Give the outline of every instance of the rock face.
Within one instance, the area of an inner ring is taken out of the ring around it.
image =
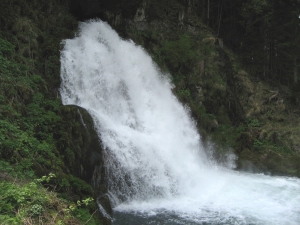
[[[107,195],[106,179],[105,174],[105,170],[103,160],[101,140],[100,140],[96,131],[95,132],[94,124],[93,120],[89,113],[84,109],[80,107],[76,106],[64,106],[65,110],[70,112],[68,113],[72,116],[75,122],[76,126],[72,128],[72,134],[70,142],[71,143],[74,155],[73,160],[69,160],[69,168],[71,171],[71,173],[79,177],[84,180],[91,185],[94,189],[94,196],[96,200],[98,198],[97,203],[102,205],[102,206],[106,213],[99,215],[104,218],[106,224],[109,224],[111,213],[112,215],[112,210],[109,199]]]
[[[80,125],[74,129],[72,133],[72,138],[71,142],[75,145],[75,151],[74,164],[71,168],[76,175],[91,184],[97,188],[104,183],[104,171],[102,157],[102,150],[101,141],[98,136],[94,128],[94,124],[93,120],[89,114],[86,110],[80,107],[76,106],[64,106],[70,109],[73,113],[75,121]],[[78,144],[76,147],[76,142]]]
[[[84,0],[86,1],[80,0],[73,0],[75,1],[71,1],[70,6],[71,12],[75,15],[80,19],[82,20],[85,19],[95,18],[96,17],[101,18],[103,14],[103,1],[99,0]]]
[[[123,18],[132,19],[136,13],[139,6],[142,2],[142,0],[87,0],[74,0],[70,1],[70,7],[71,13],[81,20],[85,20],[95,18],[99,18],[105,21],[109,19],[109,14],[113,14],[116,16],[121,14]]]

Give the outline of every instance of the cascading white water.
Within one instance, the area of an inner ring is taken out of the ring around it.
[[[87,109],[93,117],[97,131],[103,143],[105,160],[109,182],[109,190],[117,200],[115,210],[121,212],[138,212],[147,217],[160,214],[172,216],[169,224],[183,224],[184,220],[188,224],[286,224],[295,225],[300,223],[300,180],[295,178],[272,177],[234,172],[224,168],[212,166],[205,154],[193,121],[189,116],[188,110],[179,103],[172,93],[172,87],[167,75],[163,75],[144,50],[130,41],[124,41],[106,23],[99,21],[91,21],[85,23],[81,23],[78,36],[74,38],[63,42],[64,48],[61,52],[61,95],[64,104],[75,104]]]

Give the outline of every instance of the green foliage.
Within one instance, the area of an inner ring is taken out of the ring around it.
[[[71,175],[68,178],[68,180],[73,189],[78,193],[91,193],[92,191],[91,186],[87,184],[82,180],[78,178]]]
[[[255,139],[253,145],[253,149],[256,150],[263,150],[264,146],[265,148],[265,143],[262,142],[262,141]]]
[[[0,156],[5,160],[11,164],[14,171],[9,172],[17,175],[20,177],[34,177],[33,164],[37,162],[44,167],[53,169],[61,167],[63,163],[58,153],[55,140],[53,136],[62,120],[60,114],[61,105],[60,100],[56,98],[52,99],[45,97],[44,91],[46,82],[40,75],[36,75],[33,67],[27,65],[28,63],[20,63],[14,58],[19,57],[25,62],[30,59],[20,57],[11,43],[1,38],[0,39],[0,70],[1,74],[0,91],[0,99],[1,103],[0,108]]]
[[[14,49],[14,45],[13,45],[9,42],[5,40],[1,39],[0,40],[0,56],[8,55],[9,56],[13,53]],[[1,58],[2,60],[4,59],[2,58]]]
[[[5,214],[10,216],[14,216],[14,211],[18,211],[21,207],[24,215],[26,213],[31,213],[31,208],[36,213],[43,210],[42,206],[46,205],[47,201],[49,200],[47,195],[45,195],[45,192],[40,190],[36,184],[32,182],[24,185],[18,185],[4,181],[0,182],[0,192],[2,200],[0,204],[0,213],[4,215]]]
[[[56,177],[56,175],[52,173],[48,173],[50,174],[47,176],[43,176],[40,178],[38,178],[34,180],[36,183],[40,183],[45,182],[49,183],[51,179]]]
[[[88,194],[92,193],[91,187],[77,177],[70,175],[70,171],[77,171],[69,165],[75,165],[76,154],[73,149],[80,151],[82,143],[72,143],[75,127],[79,125],[74,121],[75,115],[73,111],[68,111],[63,108],[57,92],[60,80],[59,75],[60,64],[58,59],[61,39],[73,36],[73,32],[77,26],[77,21],[70,15],[64,2],[56,0],[46,2],[18,0],[2,0],[0,4],[0,23],[1,27],[0,36],[0,173],[5,175],[6,182],[1,180],[0,189],[0,203],[1,209],[0,224],[23,224],[25,219],[29,223],[38,225],[37,217],[41,217],[44,224],[59,224],[83,224],[71,214],[60,209],[67,209],[71,203],[57,198],[56,193],[51,191],[63,191],[70,201],[76,201]],[[72,158],[67,158],[66,149],[69,155],[73,154]],[[82,203],[78,208],[84,208],[86,204]],[[41,186],[46,185],[48,191]],[[87,211],[88,217],[92,215]],[[42,178],[36,179],[37,176]]]
[[[32,224],[37,224],[41,219],[47,224],[55,224],[59,223],[64,224],[71,220],[72,221],[77,223],[74,224],[79,224],[91,221],[91,224],[100,223],[90,213],[86,207],[94,203],[93,198],[89,197],[75,203],[65,201],[58,198],[54,192],[50,192],[46,189],[42,187],[39,183],[44,181],[49,182],[51,178],[55,177],[54,173],[36,180],[37,184],[33,182],[27,183],[22,180],[16,179],[15,178],[14,183],[3,181],[0,184],[0,216],[0,224],[20,224],[24,221],[32,221]],[[57,214],[51,217],[53,208],[58,208]],[[77,217],[80,221],[76,219]]]
[[[266,152],[267,151],[272,151],[281,155],[285,156],[289,156],[290,154],[294,154],[291,149],[286,146],[283,142],[281,143],[275,143],[271,141],[268,139],[261,140],[255,139],[253,143],[253,149],[256,151]]]
[[[32,206],[29,211],[33,216],[37,216],[43,213],[44,209],[42,208],[44,207],[39,204],[36,204],[32,205]]]
[[[169,68],[173,68],[174,70],[181,69],[186,69],[190,70],[189,66],[194,62],[196,57],[197,57],[197,54],[193,48],[194,48],[194,43],[191,37],[187,35],[181,35],[178,40],[170,41],[166,41],[164,42],[161,50],[162,56],[162,57],[167,63],[169,67]]]
[[[245,129],[245,127],[241,125],[237,127],[234,127],[230,125],[220,125],[212,135],[219,145],[223,146],[226,148],[235,148],[235,149],[239,147],[239,143],[237,141],[241,134]]]
[[[186,89],[184,90],[179,90],[178,94],[183,97],[190,97],[191,96],[190,91],[191,90]]]
[[[246,122],[248,127],[259,127],[263,124],[258,120],[256,119],[253,119],[249,120]]]
[[[7,215],[0,215],[0,220],[1,224],[17,225],[18,225],[22,224],[22,222],[21,218],[17,217],[11,217]]]

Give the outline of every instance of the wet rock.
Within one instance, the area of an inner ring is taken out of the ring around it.
[[[279,135],[280,134],[276,131],[271,134],[269,139],[271,139],[269,140],[276,144],[280,144]]]
[[[81,20],[85,20],[93,18],[99,18],[106,21],[107,19],[104,12],[108,11],[114,14],[115,15],[120,15],[120,11],[123,18],[133,19],[137,11],[137,10],[141,5],[142,1],[140,0],[126,0],[122,1],[116,0],[109,0],[111,1],[105,0],[74,0],[70,1],[70,7],[71,13]]]
[[[97,199],[97,203],[101,205],[105,211],[106,212],[102,212],[105,214],[106,213],[110,216],[112,216],[113,212],[110,201],[109,196],[107,194],[104,194],[100,195]],[[107,215],[104,216],[107,217]]]
[[[216,119],[212,119],[214,120],[209,121],[207,127],[207,132],[210,133],[214,131],[214,130],[218,128],[219,125]]]
[[[99,211],[100,218],[102,218],[103,224],[106,225],[111,225],[112,223],[112,219],[113,211],[112,209],[110,200],[108,194],[101,194],[97,199],[97,203]]]
[[[264,161],[264,163],[268,169],[270,171],[274,174],[282,174],[286,173],[288,168],[286,166],[286,160],[279,154],[275,152],[271,151],[269,151]]]
[[[252,162],[249,160],[240,160],[239,163],[239,170],[246,172],[253,173],[259,173],[262,171],[254,165],[253,162]]]
[[[238,139],[238,141],[240,141],[244,148],[252,149],[254,140],[252,134],[249,132],[243,132]]]

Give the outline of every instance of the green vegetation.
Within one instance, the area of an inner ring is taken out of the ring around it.
[[[48,132],[52,127],[52,122],[58,122],[59,118],[51,111],[47,111],[48,104],[51,105],[59,104],[56,102],[44,102],[44,98],[40,90],[42,89],[45,82],[40,76],[33,74],[33,68],[17,62],[13,59],[18,56],[14,51],[14,46],[10,43],[0,38],[1,79],[2,77],[1,88],[1,100],[2,100],[0,121],[1,125],[1,143],[0,147],[1,153],[1,158],[15,166],[16,170],[22,172],[22,176],[33,176],[33,172],[31,168],[33,159],[39,161],[48,158],[54,162],[57,159],[54,153],[56,148],[50,135],[48,137]],[[25,57],[23,60],[26,61]]]
[[[85,199],[91,200],[94,194],[92,187],[79,177],[81,177],[79,160],[84,161],[79,157],[84,155],[84,146],[85,131],[80,130],[81,125],[78,119],[77,109],[62,106],[57,89],[60,81],[59,72],[60,68],[59,61],[60,42],[64,38],[72,37],[74,31],[77,26],[77,22],[68,12],[67,5],[60,0],[53,0],[45,2],[16,0],[10,1],[5,0],[0,2],[0,23],[1,27],[0,38],[0,191],[1,195],[0,208],[0,224],[101,224],[93,213],[98,209],[94,202],[85,206]],[[50,173],[56,174],[56,177],[44,177]]]
[[[75,203],[58,198],[56,193],[45,188],[40,183],[49,183],[51,179],[55,177],[54,173],[47,176],[44,176],[29,183],[23,180],[17,179],[7,176],[5,180],[0,183],[0,192],[1,196],[0,207],[0,220],[1,224],[77,224],[85,223],[92,224],[98,224],[96,218],[89,213],[89,209],[95,208],[93,198],[87,198]]]
[[[185,34],[179,36],[179,39],[175,40],[165,41],[162,46],[161,50],[162,58],[165,61],[169,68],[172,68],[177,71],[189,70],[194,61],[197,57],[197,52],[193,50],[194,45],[193,41],[191,37]]]
[[[242,125],[238,127],[237,128],[230,125],[220,125],[216,130],[214,133],[215,139],[216,142],[223,147],[228,148],[232,148],[237,149],[239,146],[240,145],[245,143],[240,143],[238,139],[245,130],[245,127]]]
[[[247,121],[246,122],[248,127],[260,127],[262,125],[261,122],[256,119],[252,119]]]

